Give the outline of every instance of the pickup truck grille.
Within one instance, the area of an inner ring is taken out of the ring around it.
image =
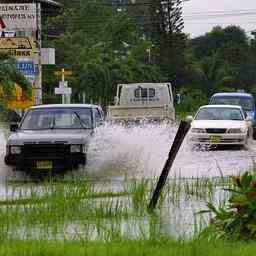
[[[61,144],[27,144],[22,147],[22,153],[23,157],[33,158],[36,157],[44,157],[42,158],[49,157],[63,157],[64,155],[68,155],[70,152],[70,147],[69,145]]]
[[[207,134],[208,133],[217,134],[221,134],[226,133],[226,130],[228,129],[218,128],[210,128],[206,129]]]

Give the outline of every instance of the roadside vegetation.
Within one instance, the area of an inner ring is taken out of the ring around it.
[[[26,183],[20,182],[6,181],[6,193],[0,203],[0,255],[73,255],[131,255],[203,255],[224,255],[228,253],[234,255],[250,255],[256,247],[254,242],[250,242],[255,236],[254,214],[255,210],[255,173],[246,172],[240,177],[205,178],[183,179],[178,177],[169,179],[154,214],[148,214],[147,208],[156,180],[126,180],[124,186],[112,191],[99,190],[98,186],[94,182],[85,179],[73,180],[48,180],[39,184],[32,181]]]
[[[19,85],[22,88],[24,95],[31,95],[31,91],[32,91],[30,83],[27,80],[22,74],[17,71],[16,67],[16,63],[15,59],[11,58],[8,54],[0,52],[0,85],[1,101],[0,101],[3,105],[4,100],[10,99],[10,98],[14,96],[15,84]]]
[[[146,255],[149,256],[175,256],[186,255],[195,256],[199,255],[206,256],[219,256],[234,255],[232,256],[254,255],[256,247],[254,242],[249,243],[237,242],[228,242],[220,241],[212,243],[205,240],[194,240],[189,242],[181,241],[176,241],[165,239],[160,239],[156,241],[152,240],[144,241],[117,241],[105,243],[99,242],[90,242],[82,241],[78,242],[72,241],[59,242],[49,241],[38,241],[34,240],[25,242],[23,241],[11,241],[0,243],[0,256],[32,255],[30,256],[39,255],[46,255],[57,256],[62,255],[69,256],[73,255],[82,256],[87,255],[100,256],[104,255],[113,256],[127,255],[142,256]]]

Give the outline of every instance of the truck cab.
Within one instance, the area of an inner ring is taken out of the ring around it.
[[[115,106],[108,106],[108,117],[115,120],[133,120],[150,119],[157,120],[168,119],[175,120],[174,102],[173,97],[171,83],[136,83],[134,84],[119,84],[117,87],[117,92],[115,98]]]
[[[246,114],[247,118],[251,120],[253,128],[253,134],[254,140],[256,137],[256,113],[255,102],[254,98],[251,94],[243,92],[234,92],[230,93],[215,93],[210,99],[210,104],[214,104],[237,105],[241,106],[243,110]]]

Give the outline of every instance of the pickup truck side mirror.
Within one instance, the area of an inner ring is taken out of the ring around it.
[[[18,123],[14,123],[10,125],[10,131],[12,132],[16,132],[17,131],[19,126]]]
[[[181,102],[181,95],[180,94],[176,94],[175,96],[175,100],[176,104],[180,104]]]

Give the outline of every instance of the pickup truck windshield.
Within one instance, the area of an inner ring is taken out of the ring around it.
[[[200,109],[195,118],[195,120],[235,120],[240,121],[244,120],[244,118],[240,110],[239,109],[229,108],[216,108],[210,107],[212,108],[204,108]]]
[[[252,98],[240,97],[215,97],[211,99],[211,104],[228,105],[238,105],[242,107],[244,111],[253,111],[254,109],[254,102]]]
[[[24,119],[21,125],[20,130],[32,130],[53,129],[84,129],[82,128],[91,129],[92,127],[92,110],[89,108],[43,108],[39,109],[33,109],[29,110]]]

